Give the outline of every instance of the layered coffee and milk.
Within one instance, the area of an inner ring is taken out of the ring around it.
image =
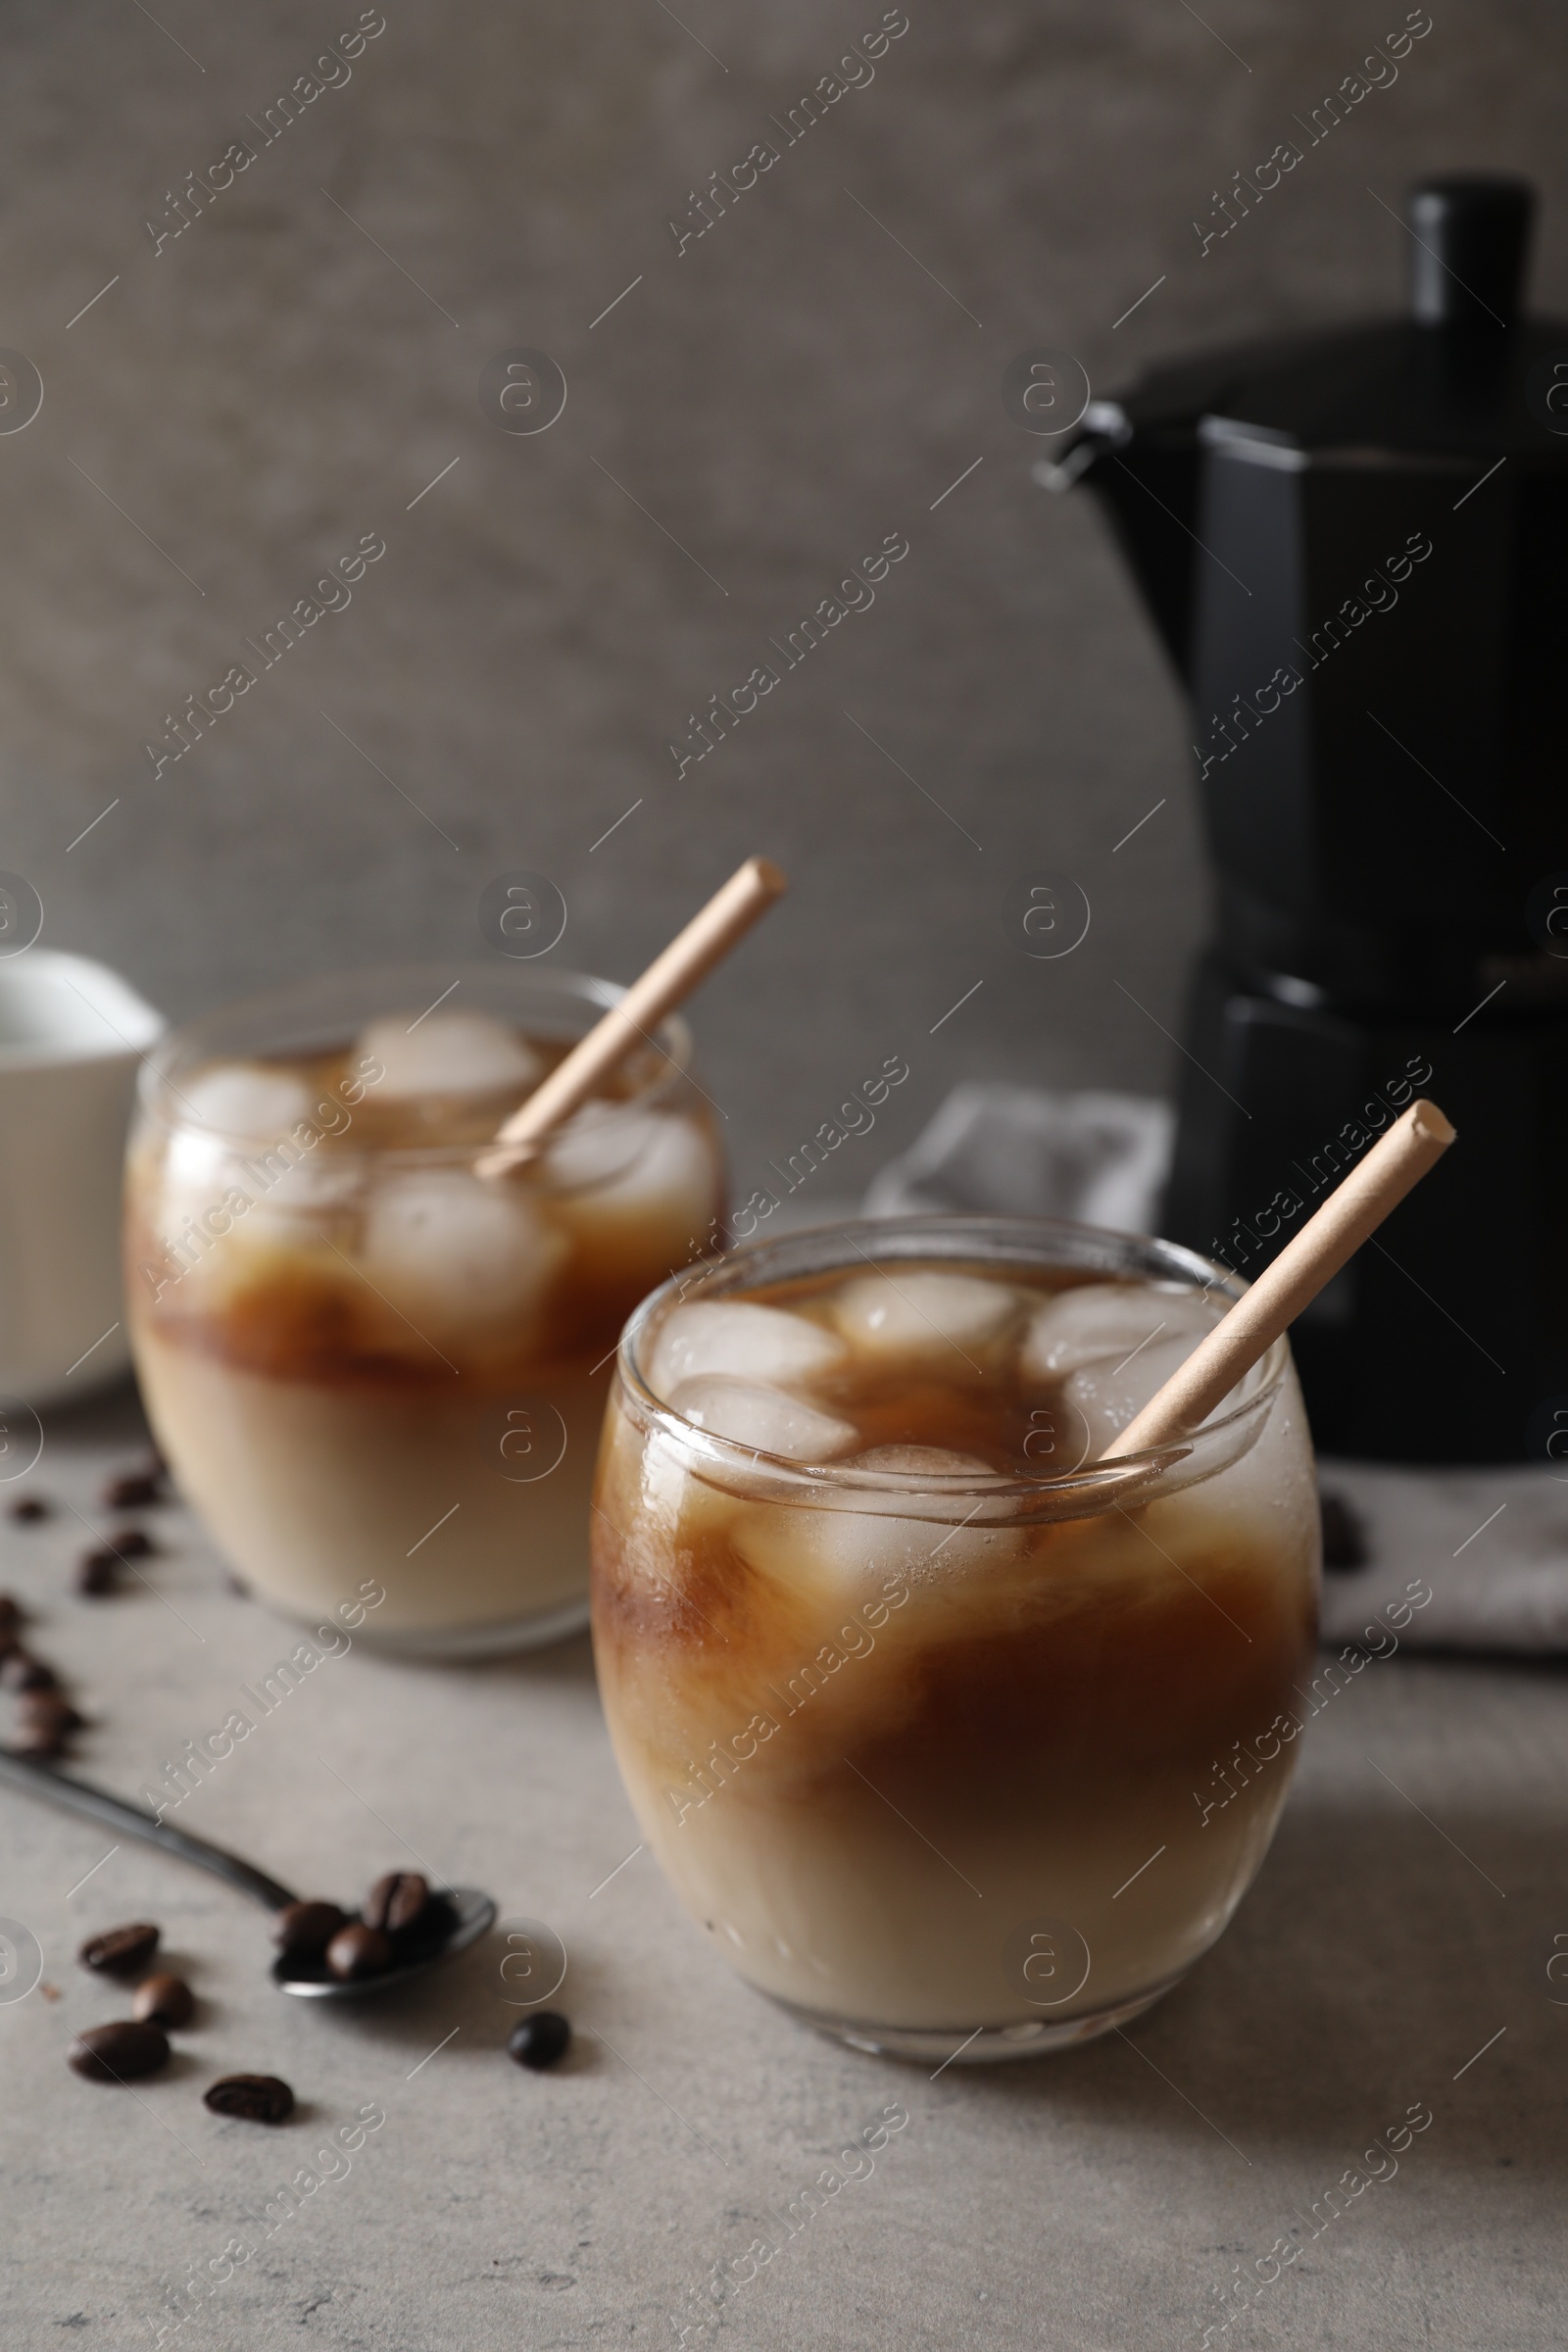
[[[694,1296],[671,1285],[629,1334],[607,1430],[594,1524],[596,1653],[615,1750],[646,1838],[707,1936],[756,1985],[851,2034],[1013,2032],[1112,2023],[1169,1984],[1217,1936],[1260,1862],[1285,1794],[1294,1748],[1217,1806],[1215,1770],[1291,1709],[1314,1638],[1318,1534],[1310,1456],[1296,1382],[1281,1347],[1178,1463],[1091,1466],[1210,1326],[1225,1302],[1191,1280],[1108,1280],[1071,1268],[873,1255],[877,1228],[861,1227],[848,1265]]]
[[[721,1207],[719,1157],[702,1102],[660,1049],[643,1049],[527,1168],[495,1181],[475,1172],[487,1141],[566,1050],[569,1040],[452,1003],[421,1014],[417,994],[406,1009],[382,1013],[325,1048],[203,1055],[201,1038],[157,1073],[130,1150],[126,1276],[138,1371],[154,1427],[183,1488],[248,1585],[287,1613],[310,1618],[373,1575],[386,1591],[376,1638],[450,1652],[550,1637],[583,1614],[591,1474],[617,1331],[641,1296],[702,1248]]]

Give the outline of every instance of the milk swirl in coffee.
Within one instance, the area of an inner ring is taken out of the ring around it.
[[[1315,1628],[1316,1514],[1305,1424],[1286,1350],[1279,1346],[1180,1459],[1094,1474],[1094,1461],[1223,1311],[1187,1253],[1126,1243],[1119,1271],[1117,1236],[1083,1237],[1111,1257],[1111,1275],[1058,1263],[1019,1226],[1004,1263],[989,1251],[879,1254],[878,1227],[745,1252],[707,1285],[668,1286],[628,1334],[606,1433],[594,1526],[596,1652],[612,1739],[644,1835],[702,1930],[750,1982],[812,2019],[872,2042],[987,2030],[988,2050],[1104,2028],[1166,1988],[1218,1935],[1261,1860],[1283,1801],[1295,1749],[1205,1815],[1216,1758],[1266,1731],[1307,1667]]]
[[[387,1591],[375,1638],[453,1652],[556,1634],[583,1613],[589,1483],[617,1330],[640,1296],[700,1248],[721,1206],[719,1160],[704,1100],[662,1049],[650,1044],[519,1173],[489,1181],[474,1166],[501,1122],[560,1058],[599,1004],[569,1003],[599,985],[558,980],[534,1026],[457,1000],[421,1015],[419,996],[321,1048],[237,1054],[191,1032],[151,1076],[128,1173],[127,1279],[138,1369],[153,1424],[185,1491],[251,1588],[306,1621],[373,1574]]]

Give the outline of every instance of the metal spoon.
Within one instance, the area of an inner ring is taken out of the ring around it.
[[[0,1748],[0,1779],[151,1844],[216,1876],[275,1913],[300,1900],[289,1888],[238,1857],[197,1838],[134,1804],[64,1773],[47,1763]],[[491,1897],[471,1888],[450,1887],[434,1896],[447,1910],[429,1940],[411,1944],[397,1965],[377,1975],[352,1981],[333,1978],[325,1972],[295,1974],[281,1958],[272,1964],[270,1979],[284,1992],[301,1997],[351,2000],[381,1994],[409,1982],[469,1946],[494,1924],[498,1909]]]

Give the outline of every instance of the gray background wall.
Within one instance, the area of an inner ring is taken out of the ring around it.
[[[1238,233],[1200,258],[1192,219],[1405,17],[1402,4],[1210,2],[1202,23],[1179,0],[907,0],[909,31],[710,234],[678,254],[667,224],[713,167],[729,170],[881,8],[710,0],[448,7],[385,0],[386,31],[188,230],[156,253],[146,225],[359,12],[280,0],[235,12],[200,0],[8,9],[0,152],[0,341],[28,355],[47,387],[37,420],[0,443],[0,859],[43,894],[47,942],[105,955],[173,1015],[295,973],[395,957],[467,958],[485,882],[511,866],[551,874],[571,909],[558,957],[627,977],[742,854],[765,848],[794,873],[794,896],[698,1005],[710,1086],[729,1114],[738,1166],[795,1144],[888,1053],[913,1068],[844,1188],[852,1190],[963,1074],[1162,1088],[1168,1025],[1205,908],[1178,699],[1087,501],[1048,499],[1027,477],[1038,448],[1003,413],[1002,369],[1027,344],[1067,346],[1102,389],[1188,342],[1396,302],[1405,257],[1388,203],[1423,169],[1506,163],[1544,185],[1537,299],[1568,308],[1562,23],[1544,3],[1433,0],[1434,30]],[[848,620],[713,758],[677,779],[664,744],[890,530],[911,542],[871,611]],[[154,779],[143,745],[189,691],[209,686],[364,531],[383,534],[388,554],[182,762]],[[1032,866],[1066,868],[1092,900],[1091,935],[1064,962],[1029,962],[1004,937],[1007,884]],[[474,387],[488,358],[519,343],[550,351],[569,381],[567,409],[548,434],[512,437],[484,419]]]

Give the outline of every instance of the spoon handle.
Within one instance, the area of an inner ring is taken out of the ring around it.
[[[158,1847],[225,1881],[270,1910],[279,1910],[298,1899],[290,1889],[234,1855],[159,1819],[155,1814],[87,1783],[76,1780],[40,1760],[24,1757],[0,1747],[0,1782],[9,1783]]]

